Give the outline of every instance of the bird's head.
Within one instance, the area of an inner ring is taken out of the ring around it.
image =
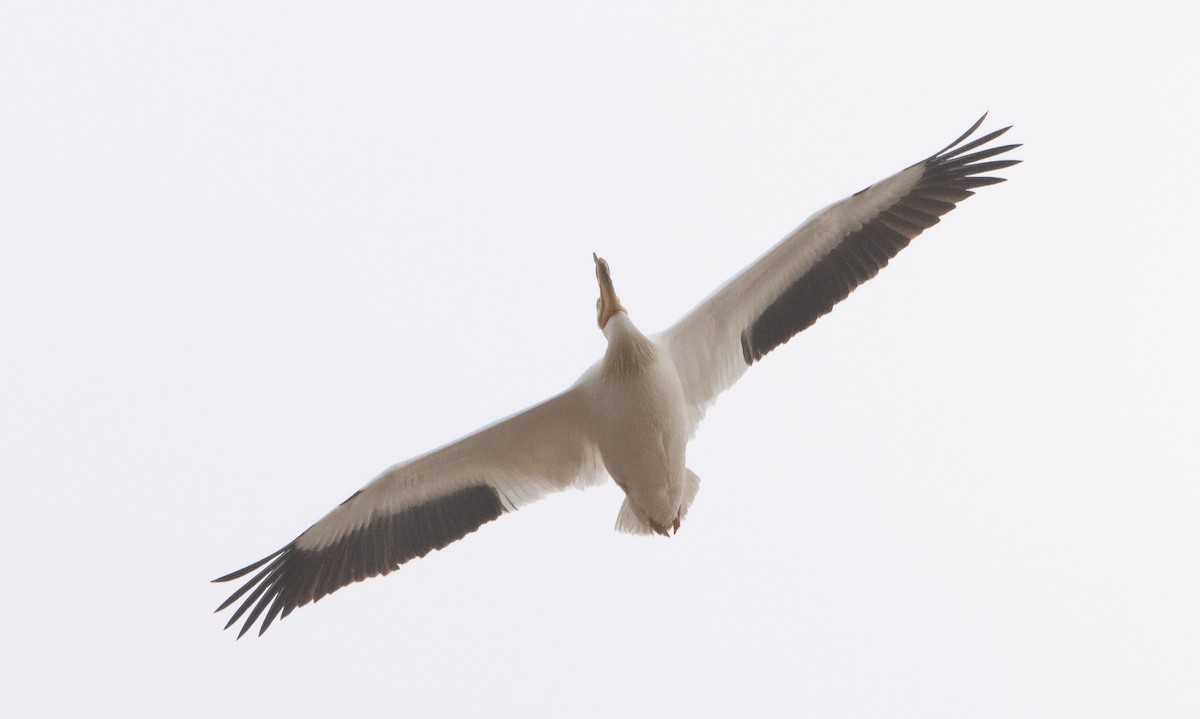
[[[597,319],[599,327],[603,330],[611,317],[616,313],[626,311],[615,292],[612,282],[609,265],[604,259],[593,253],[596,275],[599,286],[600,296],[597,301]]]

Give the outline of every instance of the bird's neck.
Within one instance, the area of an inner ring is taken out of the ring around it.
[[[603,330],[609,344],[604,359],[604,366],[606,373],[620,375],[635,374],[654,361],[657,347],[632,323],[626,312],[622,310],[610,317]]]

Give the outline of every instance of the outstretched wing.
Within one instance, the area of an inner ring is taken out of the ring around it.
[[[1020,160],[988,160],[1019,146],[1014,144],[981,148],[1008,131],[1007,127],[962,144],[981,126],[986,114],[959,138],[938,153],[819,212],[658,337],[665,344],[680,375],[693,423],[698,423],[707,407],[755,362],[808,327],[875,274],[910,241],[971,195],[975,188],[1004,181],[984,174],[1016,164]]]
[[[262,616],[260,636],[273,621],[348,584],[390,572],[403,563],[450,544],[505,513],[560,489],[592,484],[604,476],[598,452],[586,434],[582,391],[577,387],[442,448],[388,469],[280,550],[244,568],[213,581],[232,581],[257,571],[217,609],[218,613],[242,599],[225,628],[246,616],[239,638]]]

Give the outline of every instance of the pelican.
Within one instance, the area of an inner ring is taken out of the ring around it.
[[[649,336],[639,330],[616,292],[609,263],[592,253],[598,285],[597,322],[607,341],[606,353],[564,392],[447,445],[387,469],[282,548],[255,563],[213,581],[226,582],[253,574],[215,610],[219,612],[242,600],[225,626],[226,630],[245,615],[239,638],[261,618],[260,635],[276,620],[347,585],[390,572],[409,561],[446,546],[507,513],[556,491],[593,486],[610,476],[625,495],[616,520],[617,531],[667,536],[679,530],[701,482],[685,462],[688,443],[708,407],[752,365],[813,323],[881,269],[906,245],[978,188],[1004,181],[984,174],[1017,164],[1019,160],[989,160],[1020,145],[987,145],[1010,129],[1006,127],[969,141],[987,115],[941,151],[814,214],[807,221],[664,332]]]

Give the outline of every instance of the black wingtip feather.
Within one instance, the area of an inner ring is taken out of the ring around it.
[[[1002,160],[994,160],[983,162],[979,162],[967,165],[948,168],[944,167],[937,167],[938,172],[945,176],[952,177],[959,177],[977,175],[983,173],[1006,168],[1017,164],[1021,161],[1013,159],[1006,159]]]
[[[944,157],[939,160],[943,167],[956,167],[970,164],[994,156],[1010,151],[1020,146],[1020,143],[1000,146],[992,147],[965,155],[957,156],[952,159],[948,159]]]
[[[213,580],[212,583],[218,583],[227,582],[242,577],[258,568],[273,559],[286,550],[286,547],[264,558],[245,567]]]
[[[968,188],[976,188],[994,185],[1007,181],[1007,178],[988,176],[972,177],[965,178],[961,181],[960,186]]]
[[[985,144],[1003,135],[1009,131],[1012,126],[1008,126],[994,131],[978,138],[960,147],[956,147],[966,136],[962,137],[958,140],[932,156],[934,158],[938,158],[942,160],[949,160],[958,156],[975,148]]]
[[[935,155],[940,155],[953,148],[970,136],[982,125],[989,112],[985,112],[969,129],[948,145],[937,153]],[[1008,128],[1004,128],[1006,131]]]
[[[262,623],[259,630],[258,635],[261,636],[268,629],[279,614],[283,607],[283,595],[279,593],[276,597]]]

